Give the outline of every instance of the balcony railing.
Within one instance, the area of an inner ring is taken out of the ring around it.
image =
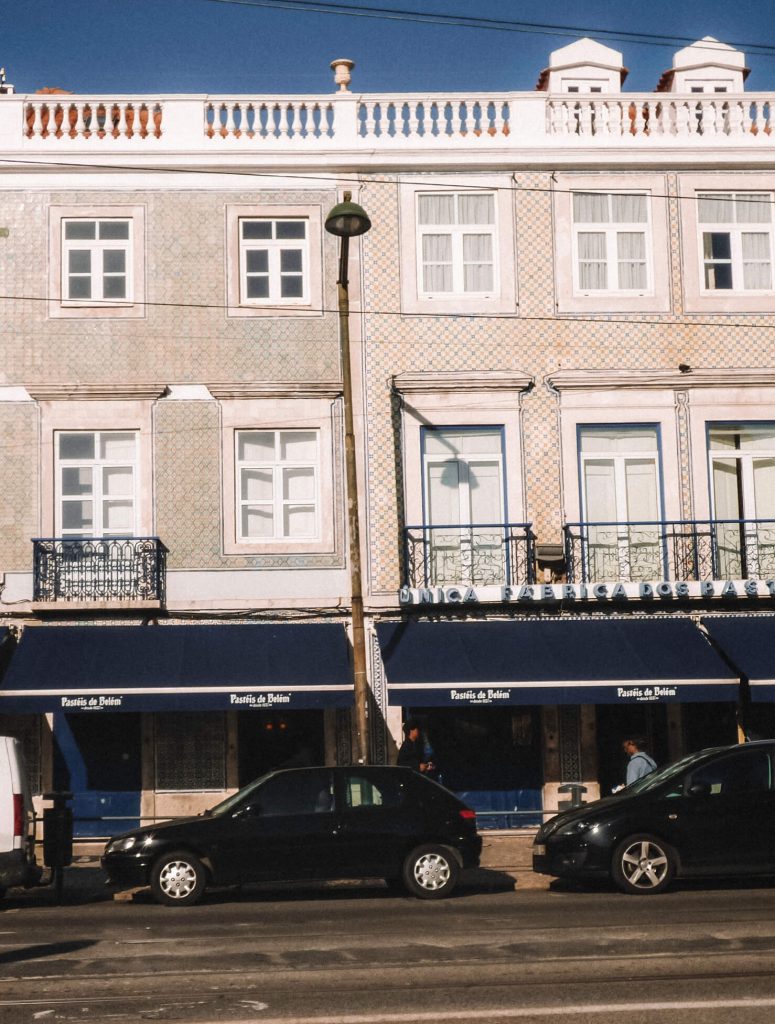
[[[600,581],[641,582],[659,580],[698,581],[716,579],[775,578],[775,519],[694,520],[572,523],[564,526],[567,575],[569,583]]]
[[[490,524],[409,526],[404,529],[404,573],[405,585],[410,587],[511,585],[535,582],[535,539],[529,523]]]
[[[33,598],[35,602],[164,602],[166,548],[157,537],[62,538],[41,538],[33,540],[34,581]]]

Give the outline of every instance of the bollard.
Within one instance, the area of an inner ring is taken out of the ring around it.
[[[73,844],[73,818],[72,809],[66,804],[74,795],[70,792],[54,792],[42,794],[44,799],[52,801],[54,806],[43,810],[43,858],[45,866],[51,868],[57,902],[61,904],[63,889],[63,868],[72,864]]]
[[[558,787],[558,792],[570,794],[570,800],[558,801],[558,810],[566,810],[582,806],[585,802],[582,795],[587,792],[587,787],[580,783],[566,783]]]

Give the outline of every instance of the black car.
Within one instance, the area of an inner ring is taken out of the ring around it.
[[[611,879],[626,894],[653,894],[663,891],[675,877],[775,875],[775,787],[773,783],[775,741],[763,741],[699,751],[644,777],[617,794],[559,814],[541,827],[534,842],[533,869],[539,873],[574,879]]]
[[[264,881],[349,879],[383,877],[391,887],[402,888],[420,898],[431,899],[449,895],[457,882],[460,869],[478,866],[481,847],[473,811],[442,786],[411,769],[395,767],[322,767],[280,770],[266,774],[198,817],[176,820],[136,829],[113,838],[107,845],[101,863],[113,883],[129,886],[150,885],[157,902],[172,905],[195,904],[209,885],[224,886]]]

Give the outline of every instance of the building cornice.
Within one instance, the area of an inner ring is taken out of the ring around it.
[[[641,369],[597,370],[573,369],[559,370],[545,377],[544,382],[550,388],[558,392],[569,391],[613,390],[626,389],[649,390],[685,390],[695,388],[727,388],[745,386],[775,386],[775,368],[709,368],[694,369],[681,370]]]
[[[326,399],[337,399],[342,393],[342,384],[336,381],[326,382],[311,382],[207,382],[206,387],[215,399]]]
[[[442,371],[407,372],[396,375],[392,379],[394,389],[402,394],[508,391],[516,392],[525,391],[532,387],[535,381],[533,377],[516,370],[495,370],[491,371]]]
[[[152,382],[136,383],[37,383],[24,385],[28,394],[36,401],[56,401],[79,400],[84,401],[151,400],[156,400],[165,394],[167,387],[165,383]]]

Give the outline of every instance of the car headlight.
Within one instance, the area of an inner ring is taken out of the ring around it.
[[[111,841],[108,845],[106,852],[109,853],[114,853],[127,852],[137,844],[138,840],[136,836],[128,836]]]
[[[569,823],[558,830],[556,834],[560,836],[565,836],[580,835],[592,830],[596,830],[598,826],[596,822],[583,819],[579,819]]]

